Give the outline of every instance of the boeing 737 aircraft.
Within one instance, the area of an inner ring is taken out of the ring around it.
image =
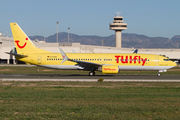
[[[63,50],[61,48],[60,51],[62,53],[55,53],[41,49],[37,48],[32,42],[29,38],[18,25],[17,23],[10,23],[11,28],[17,52],[13,53],[7,53],[10,54],[15,55],[16,59],[20,61],[22,61],[28,64],[31,64],[43,67],[58,69],[65,70],[83,70],[90,71],[89,74],[90,76],[95,75],[95,71],[100,71],[103,73],[108,74],[116,74],[120,72],[118,71],[125,70],[153,70],[158,71],[158,76],[160,76],[160,72],[166,72],[168,68],[169,69],[172,68],[177,65],[176,64],[175,62],[171,61],[167,58],[162,56],[149,54],[142,54],[116,53],[69,53],[65,54]]]

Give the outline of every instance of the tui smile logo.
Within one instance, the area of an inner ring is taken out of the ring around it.
[[[19,46],[19,40],[17,40],[15,41],[18,47],[22,49],[23,48],[26,46],[27,42],[23,43],[25,44],[21,46],[20,44]],[[25,39],[28,40],[28,38]]]

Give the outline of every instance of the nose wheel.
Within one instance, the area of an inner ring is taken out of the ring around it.
[[[95,72],[89,72],[89,76],[94,76],[95,74]]]
[[[159,77],[162,75],[159,73],[156,75]]]

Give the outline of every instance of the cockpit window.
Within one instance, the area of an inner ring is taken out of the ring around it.
[[[164,61],[169,61],[169,59],[164,59]]]

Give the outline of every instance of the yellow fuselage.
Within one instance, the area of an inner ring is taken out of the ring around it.
[[[173,62],[169,60],[165,57],[156,55],[146,54],[127,54],[111,53],[107,54],[101,53],[67,53],[66,55],[71,59],[80,61],[89,62],[95,63],[103,65],[112,65],[119,66],[119,69],[122,70],[163,70],[168,69],[177,65]],[[61,54],[59,53],[49,53],[33,54],[29,53],[28,56],[29,57],[21,58],[16,58],[19,59],[21,61],[31,64],[53,68],[54,64],[55,65],[60,67],[55,67],[61,69],[66,69],[63,67],[61,68],[60,66],[64,66],[69,65],[67,66],[72,66],[72,69],[76,68],[74,67],[77,63],[70,61],[65,61],[65,62],[61,64],[61,63],[63,59]]]

